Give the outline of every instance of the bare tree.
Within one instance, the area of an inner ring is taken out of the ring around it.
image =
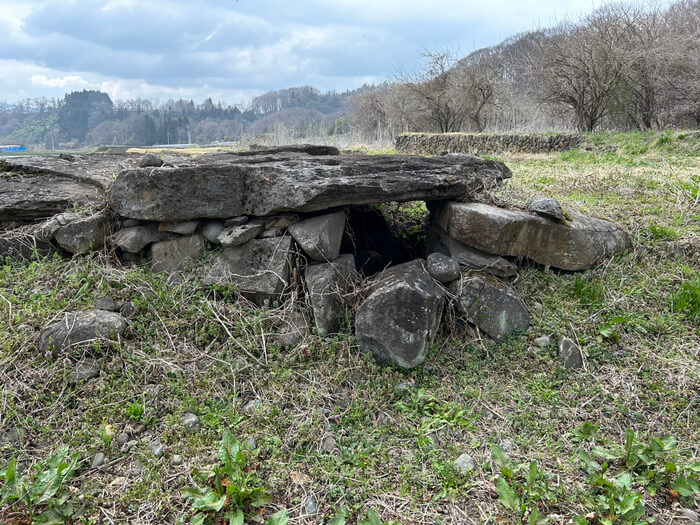
[[[559,26],[542,44],[538,75],[543,81],[542,100],[567,111],[572,115],[575,125],[579,131],[594,131],[610,109],[609,102],[624,80],[631,59],[625,41],[629,27],[628,22],[612,7],[606,7],[585,18],[580,24]]]

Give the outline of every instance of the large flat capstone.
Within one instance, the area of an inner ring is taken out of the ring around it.
[[[439,215],[440,226],[453,238],[466,245],[491,254],[507,256],[525,257],[540,264],[571,271],[589,269],[604,259],[628,250],[632,246],[628,234],[617,225],[609,221],[571,212],[569,221],[559,221],[522,211],[501,208],[482,203],[462,203],[450,202],[443,207]]]
[[[243,157],[231,155],[212,155],[179,167],[128,169],[120,172],[111,187],[108,196],[109,205],[119,216],[142,220],[177,221],[206,218],[227,218],[240,215],[264,216],[284,212],[313,212],[335,207],[397,201],[458,199],[496,184],[503,179],[511,177],[511,172],[504,164],[466,155],[451,155],[433,158],[393,155],[363,155],[317,156],[293,154]]]

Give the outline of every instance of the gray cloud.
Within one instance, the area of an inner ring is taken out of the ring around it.
[[[493,44],[515,32],[531,28],[545,16],[547,24],[554,22],[555,11],[536,0],[493,0],[489,2],[394,0],[335,0],[331,2],[312,0],[293,2],[286,0],[204,0],[199,2],[116,0],[34,0],[0,1],[4,12],[9,14],[0,20],[0,57],[9,68],[0,73],[0,100],[17,100],[20,94],[59,96],[68,90],[88,87],[112,89],[111,96],[143,96],[165,98],[185,93],[200,97],[220,95],[226,102],[240,102],[239,97],[295,85],[311,84],[323,90],[355,88],[364,82],[391,78],[399,68],[412,66],[425,48],[450,47],[465,54],[475,48]],[[558,16],[591,7],[590,0],[561,0]],[[27,79],[27,71],[36,71]]]

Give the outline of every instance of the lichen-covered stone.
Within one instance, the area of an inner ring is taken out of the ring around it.
[[[525,305],[515,292],[504,284],[488,278],[474,275],[453,283],[450,287],[450,291],[455,295],[457,304],[466,316],[468,321],[476,326],[497,342],[503,341],[507,336],[517,332],[526,330],[530,323],[530,315]]]
[[[356,312],[355,333],[358,344],[363,351],[370,352],[379,360],[392,363],[403,368],[413,368],[423,363],[431,347],[437,332],[445,303],[445,294],[425,269],[422,261],[416,260],[390,268],[377,281],[368,297],[361,303]]]

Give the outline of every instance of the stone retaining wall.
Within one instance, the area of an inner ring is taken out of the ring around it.
[[[569,134],[475,134],[453,133],[442,134],[422,133],[412,133],[399,136],[396,140],[396,148],[400,153],[419,155],[437,155],[446,153],[494,154],[503,152],[522,153],[545,153],[569,150],[580,146],[584,139],[583,135]]]

